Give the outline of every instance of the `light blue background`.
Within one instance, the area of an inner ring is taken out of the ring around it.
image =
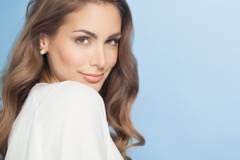
[[[129,4],[132,10],[135,27],[135,34],[133,50],[138,60],[139,65],[140,83],[140,92],[136,102],[132,111],[133,121],[137,128],[144,136],[147,142],[145,146],[132,149],[129,153],[135,160],[240,160],[240,44],[240,0],[151,0],[147,1],[143,0],[128,0]],[[0,11],[1,24],[0,29],[0,67],[2,68],[12,44],[23,23],[27,0],[6,0],[1,2]]]

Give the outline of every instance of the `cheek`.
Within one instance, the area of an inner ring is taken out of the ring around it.
[[[115,65],[117,61],[118,57],[118,52],[114,53],[108,56],[108,64],[109,68],[113,68]]]
[[[83,50],[79,50],[79,49],[75,47],[70,45],[67,45],[65,46],[60,47],[58,51],[59,55],[59,57],[61,60],[63,64],[63,65],[71,67],[76,67],[84,65],[85,61],[86,63],[87,57],[83,55],[88,55],[84,53],[87,52]]]

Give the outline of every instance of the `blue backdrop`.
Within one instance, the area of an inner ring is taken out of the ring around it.
[[[140,79],[140,92],[136,102],[132,111],[133,121],[137,128],[145,137],[147,142],[145,146],[132,149],[129,153],[135,160],[240,160],[240,52],[240,0],[154,0],[144,1],[128,0],[130,6],[132,10],[135,27],[135,32],[133,50],[138,60]],[[25,9],[28,1],[6,0],[1,2],[0,11],[0,17],[1,21],[0,30],[0,70],[6,62],[7,55],[24,21]]]

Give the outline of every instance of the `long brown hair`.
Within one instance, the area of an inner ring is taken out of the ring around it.
[[[112,138],[117,147],[125,160],[131,159],[126,154],[128,149],[134,146],[144,145],[145,141],[144,139],[134,127],[130,117],[130,112],[134,101],[137,95],[139,87],[138,78],[137,64],[131,50],[131,40],[133,24],[131,12],[127,3],[126,0],[50,0],[30,0],[27,8],[26,21],[23,31],[13,49],[9,64],[4,72],[2,79],[2,108],[0,114],[0,153],[5,157],[7,150],[7,143],[13,122],[19,113],[23,104],[27,97],[32,87],[41,80],[48,82],[51,82],[51,72],[47,61],[47,57],[39,55],[39,37],[40,33],[44,33],[52,37],[57,32],[59,27],[64,23],[64,17],[68,14],[77,10],[84,6],[85,3],[110,3],[116,6],[118,9],[122,19],[122,37],[119,46],[119,51],[118,60],[104,84],[100,92],[105,102],[108,121],[114,132],[111,133]],[[137,142],[133,142],[133,138],[137,140]]]

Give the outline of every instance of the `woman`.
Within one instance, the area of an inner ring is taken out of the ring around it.
[[[72,160],[82,159],[93,160],[105,160],[130,159],[126,154],[127,150],[132,147],[144,144],[144,139],[133,126],[130,117],[130,111],[138,91],[138,76],[136,62],[132,54],[130,42],[132,31],[132,19],[130,10],[125,0],[39,0],[31,0],[28,5],[26,22],[23,31],[12,52],[10,63],[5,72],[2,79],[2,107],[0,121],[0,152],[6,160],[63,160],[67,159]],[[108,129],[109,125],[113,129],[110,136]],[[131,142],[133,138],[138,139],[136,143]]]

